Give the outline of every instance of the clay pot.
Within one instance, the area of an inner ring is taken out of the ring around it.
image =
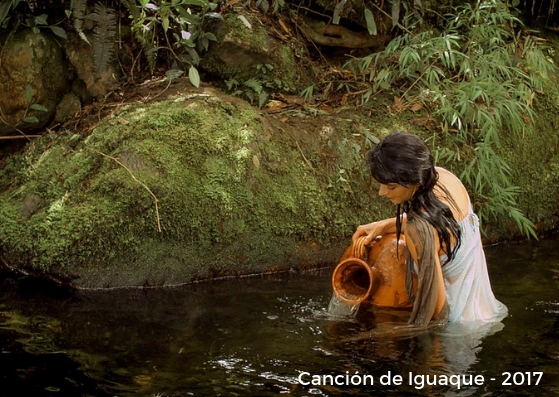
[[[412,305],[406,291],[405,282],[406,267],[405,262],[405,242],[402,236],[398,242],[395,234],[388,234],[383,236],[379,236],[372,247],[364,247],[361,241],[349,247],[341,258],[332,275],[332,282],[334,293],[341,299],[353,305],[365,302],[381,307],[410,309]]]

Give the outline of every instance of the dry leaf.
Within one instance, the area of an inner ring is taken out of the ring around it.
[[[431,131],[433,130],[433,128],[432,119],[429,117],[425,117],[427,118],[419,118],[411,119],[410,121],[411,123],[425,128]]]
[[[271,100],[266,106],[266,111],[269,113],[274,113],[279,112],[288,106],[284,102],[276,100]]]
[[[291,35],[291,32],[290,31],[281,19],[278,19],[278,22],[283,30],[289,35]]]
[[[395,96],[394,99],[394,110],[397,112],[401,112],[406,109],[405,108],[402,99],[399,97]]]
[[[260,163],[259,159],[257,155],[254,155],[252,160],[255,167],[258,168],[260,167]]]
[[[416,102],[411,104],[410,109],[414,112],[416,112],[423,108],[423,102]]]

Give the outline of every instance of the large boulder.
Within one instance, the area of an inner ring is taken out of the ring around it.
[[[118,88],[120,73],[115,66],[115,62],[110,62],[103,66],[100,70],[96,70],[94,59],[94,55],[93,46],[89,44],[74,34],[69,34],[64,47],[67,58],[77,78],[75,81],[85,85],[79,92],[80,99],[82,103],[90,102],[93,98],[102,99],[110,92]],[[90,36],[90,41],[93,42],[94,38]],[[72,90],[76,91],[74,85]]]
[[[373,219],[368,193],[364,195],[363,136],[353,136],[343,129],[356,124],[356,119],[340,120],[338,115],[320,121],[310,119],[291,131],[288,119],[266,119],[245,102],[229,97],[225,101],[208,90],[156,103],[123,107],[115,114],[102,120],[86,138],[71,131],[38,139],[20,156],[9,158],[0,176],[0,254],[5,264],[27,272],[47,275],[83,288],[177,284],[210,277],[266,272],[335,263],[350,241],[349,237],[361,217]]]
[[[226,15],[225,20],[216,25],[215,34],[217,42],[212,42],[207,53],[203,55],[200,65],[204,70],[220,77],[231,84],[235,80],[240,91],[251,88],[251,84],[245,85],[248,80],[261,85],[268,91],[277,92],[297,93],[303,88],[313,83],[313,71],[309,68],[302,69],[297,65],[295,53],[305,51],[298,42],[294,40],[289,30],[278,32],[275,36],[268,33],[267,26],[255,16],[247,12],[241,13],[232,13]]]
[[[0,136],[13,134],[19,131],[23,132],[41,129],[51,121],[55,113],[57,104],[61,98],[70,88],[67,66],[62,48],[53,36],[47,32],[34,33],[31,29],[25,29],[1,38],[3,44],[0,61]],[[31,109],[31,105],[42,105],[46,110]],[[36,117],[37,121],[31,122],[23,121],[29,117]]]

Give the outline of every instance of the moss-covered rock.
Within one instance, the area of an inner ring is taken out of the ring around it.
[[[4,261],[11,266],[68,280],[77,287],[110,287],[128,285],[165,285],[224,275],[242,274],[335,263],[357,224],[374,215],[363,184],[366,179],[362,152],[363,136],[350,134],[347,129],[356,122],[333,117],[326,121],[307,120],[308,130],[291,131],[288,120],[273,119],[269,122],[244,102],[226,102],[207,94],[172,99],[148,105],[128,106],[100,122],[85,139],[69,131],[55,136],[46,136],[30,145],[22,155],[8,159],[1,178],[0,213],[0,247]]]
[[[200,66],[206,71],[228,81],[232,91],[254,90],[254,84],[260,85],[266,92],[275,92],[298,93],[302,88],[311,84],[313,75],[311,69],[298,66],[295,57],[295,52],[305,51],[300,42],[288,43],[280,40],[270,34],[265,23],[258,19],[258,14],[252,15],[248,12],[234,13],[227,14],[224,21],[217,25],[215,33],[218,43],[213,43],[201,61]]]
[[[62,96],[70,89],[70,83],[68,79],[67,66],[63,51],[52,34],[45,32],[35,33],[30,29],[23,29],[10,34],[0,33],[1,50],[0,75],[0,136],[28,131],[38,130],[47,125],[54,115],[56,106]],[[41,105],[43,110],[33,109],[32,105]]]

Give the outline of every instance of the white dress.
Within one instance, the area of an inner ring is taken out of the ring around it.
[[[488,273],[486,260],[482,244],[479,226],[479,220],[469,203],[468,214],[463,220],[459,221],[462,233],[461,238],[462,242],[452,261],[447,263],[442,267],[447,301],[449,306],[449,322],[469,322],[473,321],[490,322],[499,321],[507,316],[508,310],[506,306],[495,298],[491,286]],[[441,258],[441,265],[447,260],[444,254]]]

